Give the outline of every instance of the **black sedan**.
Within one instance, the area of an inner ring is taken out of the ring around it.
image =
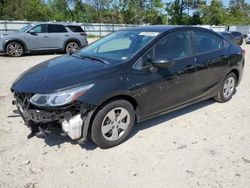
[[[42,135],[44,131],[53,124],[59,125],[63,132],[73,139],[83,142],[88,137],[101,148],[109,148],[120,144],[127,138],[133,127],[137,123],[198,102],[207,99],[212,98],[221,103],[229,101],[235,92],[235,88],[241,82],[244,63],[244,51],[220,35],[207,29],[197,27],[167,26],[147,26],[135,28],[125,29],[111,34],[86,47],[76,54],[62,56],[42,63],[28,70],[18,77],[11,87],[15,97],[15,103],[26,124],[33,130],[29,136]]]

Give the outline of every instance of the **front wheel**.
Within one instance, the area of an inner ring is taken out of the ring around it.
[[[22,56],[24,52],[24,48],[23,48],[22,44],[21,44],[18,42],[11,42],[7,45],[6,50],[8,55],[12,57],[18,57]]]
[[[232,73],[228,74],[226,78],[225,78],[217,95],[214,99],[219,102],[223,103],[228,101],[231,100],[232,97],[235,91],[237,80],[235,73]]]
[[[133,106],[127,101],[123,100],[117,100],[109,103],[103,106],[97,113],[93,121],[91,128],[91,137],[92,141],[96,143],[99,147],[104,149],[113,147],[120,144],[121,143],[127,138],[133,127],[135,123],[135,114]]]

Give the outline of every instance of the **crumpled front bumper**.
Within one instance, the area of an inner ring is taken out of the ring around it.
[[[46,129],[46,125],[57,124],[61,125],[62,131],[67,134],[71,139],[76,140],[84,141],[87,137],[90,120],[94,110],[95,110],[95,106],[78,102],[76,102],[67,106],[59,107],[51,108],[53,107],[47,108],[40,108],[33,105],[29,102],[30,97],[31,99],[32,94],[14,92],[15,99],[13,102],[17,107],[19,112],[23,119],[26,125],[31,128],[31,132],[32,136],[36,135],[39,131]]]

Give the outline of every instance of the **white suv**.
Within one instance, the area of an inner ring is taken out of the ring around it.
[[[74,53],[84,46],[88,45],[87,36],[85,32],[80,25],[65,23],[67,24],[57,23],[39,23],[35,24],[29,24],[24,27],[16,32],[11,32],[0,34],[0,52],[8,54],[10,56],[17,56],[15,57],[21,56],[25,53],[33,52],[50,51],[63,51],[67,53]]]

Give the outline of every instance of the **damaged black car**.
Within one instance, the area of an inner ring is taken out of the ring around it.
[[[180,26],[145,26],[120,30],[105,37],[82,49],[78,53],[59,57],[49,60],[37,65],[20,75],[14,82],[11,88],[15,98],[13,102],[17,107],[24,121],[31,129],[30,137],[40,134],[52,124],[60,125],[61,130],[73,140],[77,140],[81,143],[88,138],[102,148],[109,148],[117,145],[126,140],[133,127],[137,123],[195,103],[206,99],[213,98],[219,102],[228,102],[235,93],[235,88],[241,82],[244,65],[244,50],[218,34],[205,28]]]

